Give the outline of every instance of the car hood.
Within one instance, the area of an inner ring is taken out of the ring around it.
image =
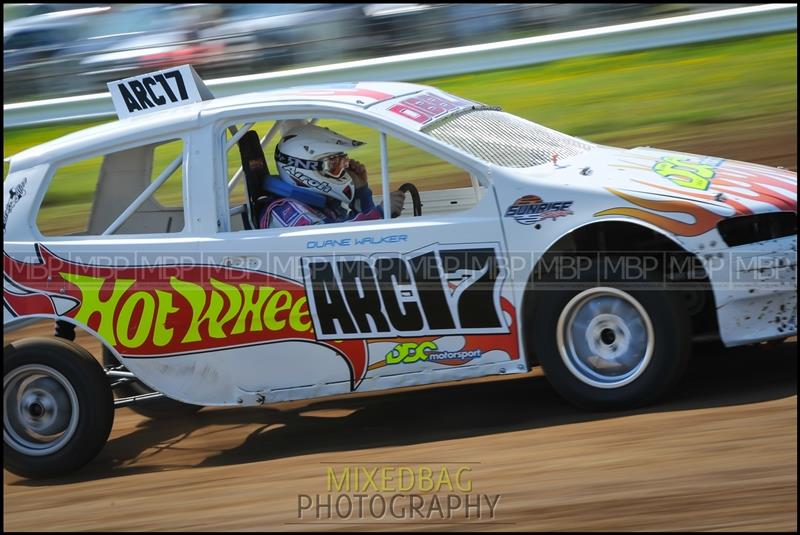
[[[797,173],[785,169],[715,157],[643,147],[628,150],[604,147],[592,155],[590,164],[597,176],[596,183],[608,189],[662,196],[693,202],[726,205],[740,214],[757,213],[767,211],[796,211],[797,185]]]
[[[564,168],[556,168],[556,173],[569,166],[572,183],[576,188],[602,190],[611,194],[610,207],[596,211],[593,216],[625,216],[644,220],[678,235],[695,236],[710,230],[721,220],[730,217],[780,211],[797,212],[797,176],[794,172],[779,168],[708,156],[642,147],[627,150],[600,146],[564,163]]]

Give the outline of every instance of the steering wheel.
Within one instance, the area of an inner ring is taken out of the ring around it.
[[[413,215],[416,217],[422,215],[422,205],[420,197],[418,190],[415,185],[409,182],[401,185],[398,189],[404,192],[410,193],[412,198],[413,208]]]

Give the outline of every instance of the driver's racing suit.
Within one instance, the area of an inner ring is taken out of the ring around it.
[[[291,197],[270,196],[269,200],[259,214],[259,228],[280,228],[354,221],[374,220],[383,218],[382,207],[374,205],[371,189],[367,185],[355,189],[353,201],[349,205],[349,212],[337,201],[330,199],[324,208],[319,208],[309,205]]]

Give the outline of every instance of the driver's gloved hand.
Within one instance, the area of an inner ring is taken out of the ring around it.
[[[398,217],[402,212],[404,207],[405,199],[405,192],[397,190],[390,193],[390,199],[391,217],[394,218]]]
[[[349,174],[353,181],[353,186],[357,189],[362,187],[368,185],[368,180],[366,168],[362,163],[356,160],[350,160],[347,173]]]

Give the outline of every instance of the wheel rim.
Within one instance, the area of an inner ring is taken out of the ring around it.
[[[573,297],[564,308],[560,315],[557,327],[557,345],[563,362],[574,376],[586,384],[601,388],[619,388],[632,382],[645,371],[652,357],[654,345],[654,333],[651,320],[643,306],[628,293],[614,288],[602,287],[586,290]]]
[[[4,441],[14,449],[27,455],[36,456],[50,455],[64,447],[74,437],[79,418],[79,408],[77,395],[73,387],[63,375],[51,367],[31,364],[17,368],[8,373],[4,379]]]

